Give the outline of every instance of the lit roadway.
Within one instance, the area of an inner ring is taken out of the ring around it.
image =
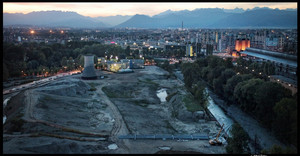
[[[49,83],[49,82],[61,77],[71,75],[75,73],[80,72],[79,70],[74,70],[76,71],[65,72],[67,73],[61,73],[54,76],[48,77],[40,80],[34,81],[29,83],[16,86],[11,87],[7,89],[3,89],[3,95],[9,94],[12,93],[18,92],[22,90],[28,89],[32,87],[38,87]]]

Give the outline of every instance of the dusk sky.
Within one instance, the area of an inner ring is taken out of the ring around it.
[[[29,2],[27,3],[3,3],[3,13],[28,13],[34,11],[43,11],[54,10],[69,11],[73,11],[85,16],[95,17],[102,16],[127,15],[143,14],[151,16],[158,14],[169,9],[173,11],[186,10],[193,10],[197,8],[216,8],[233,9],[237,7],[245,9],[251,9],[255,7],[268,7],[274,9],[276,8],[281,9],[285,9],[289,8],[296,9],[297,7],[297,2],[289,3],[231,3],[205,3],[201,2],[197,3],[193,2],[185,3],[156,3],[152,2],[138,3],[120,3],[116,2],[112,3],[48,3],[44,2],[38,3],[33,3]]]

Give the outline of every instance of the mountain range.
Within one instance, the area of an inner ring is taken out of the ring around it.
[[[37,12],[32,12],[27,14],[17,13],[18,14],[3,13],[3,25],[30,25],[39,26],[60,27],[65,27],[84,28],[99,28],[108,27],[108,24],[106,24],[100,21],[90,17],[84,16],[81,15],[75,12],[53,11],[41,11]]]
[[[287,9],[283,10],[266,8],[260,8],[256,7],[256,8],[245,10],[241,8],[230,9],[214,8],[204,8],[192,10],[193,11],[185,10],[177,11],[167,10],[152,17],[147,15],[137,14],[133,16],[127,15],[123,16],[119,15],[115,16],[99,17],[93,17],[83,16],[75,12],[51,11],[32,12],[27,14],[22,14],[18,13],[14,14],[7,13],[3,13],[3,26],[12,25],[24,25],[47,26],[60,26],[80,28],[106,28],[110,27],[115,28],[133,27],[138,28],[180,28],[183,22],[184,28],[260,28],[264,27],[281,28],[297,28],[297,9]]]

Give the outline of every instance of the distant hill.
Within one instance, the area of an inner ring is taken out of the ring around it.
[[[83,28],[90,28],[107,27],[108,25],[104,23],[94,19],[90,17],[83,16],[75,12],[52,11],[40,11],[38,12],[33,12],[26,14],[22,14],[18,13],[14,14],[8,13],[3,13],[3,24],[4,26],[11,25],[26,25],[45,26],[62,26],[66,27]]]
[[[16,14],[3,13],[3,26],[14,25],[52,26],[59,26],[79,28],[104,28],[108,27],[121,28],[127,27],[144,28],[180,28],[183,21],[184,28],[260,28],[264,27],[283,28],[297,28],[297,9],[288,9],[284,10],[265,8],[260,8],[256,7],[256,8],[245,10],[241,8],[230,9],[216,8],[201,8],[190,11],[186,10],[177,11],[167,10],[151,17],[146,15],[139,14],[132,16],[127,15],[123,16],[119,15],[115,16],[101,17],[97,17],[93,18],[81,15],[75,12],[51,11],[45,11],[33,12],[26,14],[14,13]]]
[[[297,10],[290,9],[284,10],[265,8],[257,8],[246,10],[240,9],[238,8],[232,9],[208,8],[191,10],[174,11],[168,10],[157,15],[151,17],[144,15],[136,15],[127,21],[116,26],[117,27],[125,27],[148,28],[180,28],[183,20],[184,28],[246,28],[274,27],[281,28],[297,28]]]
[[[114,26],[122,23],[126,21],[132,17],[133,16],[127,15],[123,16],[121,15],[117,15],[115,16],[110,16],[104,17],[98,16],[100,17],[95,17],[94,19],[98,20],[111,26]]]
[[[233,28],[242,27],[290,27],[297,28],[297,11],[275,10],[277,9],[257,9],[253,10],[250,10],[240,14],[235,14],[227,17],[215,23],[214,24],[215,27],[229,27]]]

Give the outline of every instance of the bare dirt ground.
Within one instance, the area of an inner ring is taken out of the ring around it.
[[[9,116],[3,128],[3,153],[10,153],[118,153],[124,154],[129,153],[163,153],[190,152],[214,154],[215,153],[225,153],[225,146],[210,146],[207,140],[133,140],[119,139],[117,136],[131,134],[199,134],[215,136],[221,127],[214,121],[205,121],[201,123],[193,119],[193,113],[187,110],[184,101],[187,92],[181,82],[174,78],[166,78],[169,73],[155,66],[146,66],[146,69],[136,69],[134,73],[120,74],[98,71],[98,75],[104,76],[107,78],[94,80],[81,80],[79,75],[67,77],[61,80],[53,82],[43,87],[27,90],[21,93],[18,100],[11,99],[10,105],[20,105],[14,114]],[[165,88],[168,94],[174,93],[170,100],[162,103],[155,93],[161,88]]]

